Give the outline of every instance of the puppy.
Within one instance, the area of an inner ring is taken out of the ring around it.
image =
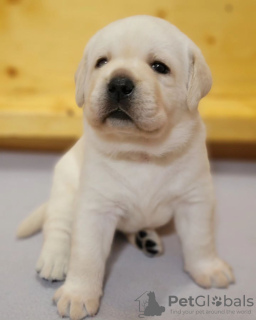
[[[197,109],[200,99],[209,92],[212,82],[210,71],[198,47],[173,25],[161,19],[148,16],[135,16],[112,23],[94,35],[87,45],[75,76],[76,88],[76,102],[84,111],[84,136],[63,157],[56,165],[50,199],[22,223],[18,231],[18,237],[25,237],[43,228],[44,243],[36,268],[41,278],[52,280],[62,280],[66,277],[65,283],[58,289],[54,297],[60,316],[69,315],[72,320],[77,320],[96,313],[99,307],[106,261],[110,251],[115,231],[119,230],[126,234],[129,240],[150,255],[161,253],[162,248],[155,229],[168,223],[173,216],[182,244],[185,268],[197,284],[203,287],[226,287],[235,280],[230,266],[219,258],[214,245],[214,195],[205,142],[205,129]]]

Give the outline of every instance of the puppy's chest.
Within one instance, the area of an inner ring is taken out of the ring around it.
[[[184,188],[183,185],[183,172],[178,172],[177,168],[152,166],[147,164],[146,165],[129,168],[118,173],[120,178],[112,195],[122,208],[125,213],[124,215],[122,228],[125,229],[139,228],[153,228],[161,226],[168,222],[172,215],[176,199],[181,195]]]

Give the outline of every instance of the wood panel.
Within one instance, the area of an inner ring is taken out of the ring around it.
[[[165,18],[176,25],[200,46],[213,73],[214,84],[211,93],[200,103],[200,111],[207,125],[208,131],[208,140],[215,143],[222,142],[256,143],[256,24],[256,0],[193,0],[126,0],[122,1],[78,0],[69,1],[61,0],[0,0],[0,146],[38,147],[47,145],[47,140],[53,148],[79,137],[82,131],[81,112],[75,105],[73,76],[87,41],[97,30],[114,20],[136,14],[148,14]]]

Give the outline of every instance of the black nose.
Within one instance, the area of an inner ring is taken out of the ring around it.
[[[117,102],[120,102],[120,100],[123,100],[128,98],[132,93],[134,89],[134,84],[129,78],[123,77],[115,77],[109,82],[108,87],[108,91],[109,97]]]

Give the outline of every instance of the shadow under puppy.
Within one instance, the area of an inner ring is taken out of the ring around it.
[[[76,102],[84,111],[84,135],[63,157],[56,165],[50,199],[22,223],[18,231],[18,236],[25,237],[43,228],[44,243],[36,268],[41,278],[52,280],[62,280],[66,277],[65,283],[58,289],[54,297],[60,316],[69,315],[72,320],[81,319],[87,315],[94,315],[98,310],[102,291],[105,263],[110,251],[115,231],[119,230],[126,234],[130,242],[138,245],[148,254],[154,255],[162,251],[161,243],[154,229],[167,224],[174,216],[177,231],[180,237],[183,249],[185,269],[198,285],[208,288],[212,286],[225,287],[235,280],[230,266],[217,256],[214,241],[214,196],[205,141],[205,129],[197,109],[200,99],[210,91],[212,81],[210,71],[198,47],[176,27],[161,19],[148,16],[135,16],[112,23],[94,35],[87,45],[75,76],[76,86]]]

